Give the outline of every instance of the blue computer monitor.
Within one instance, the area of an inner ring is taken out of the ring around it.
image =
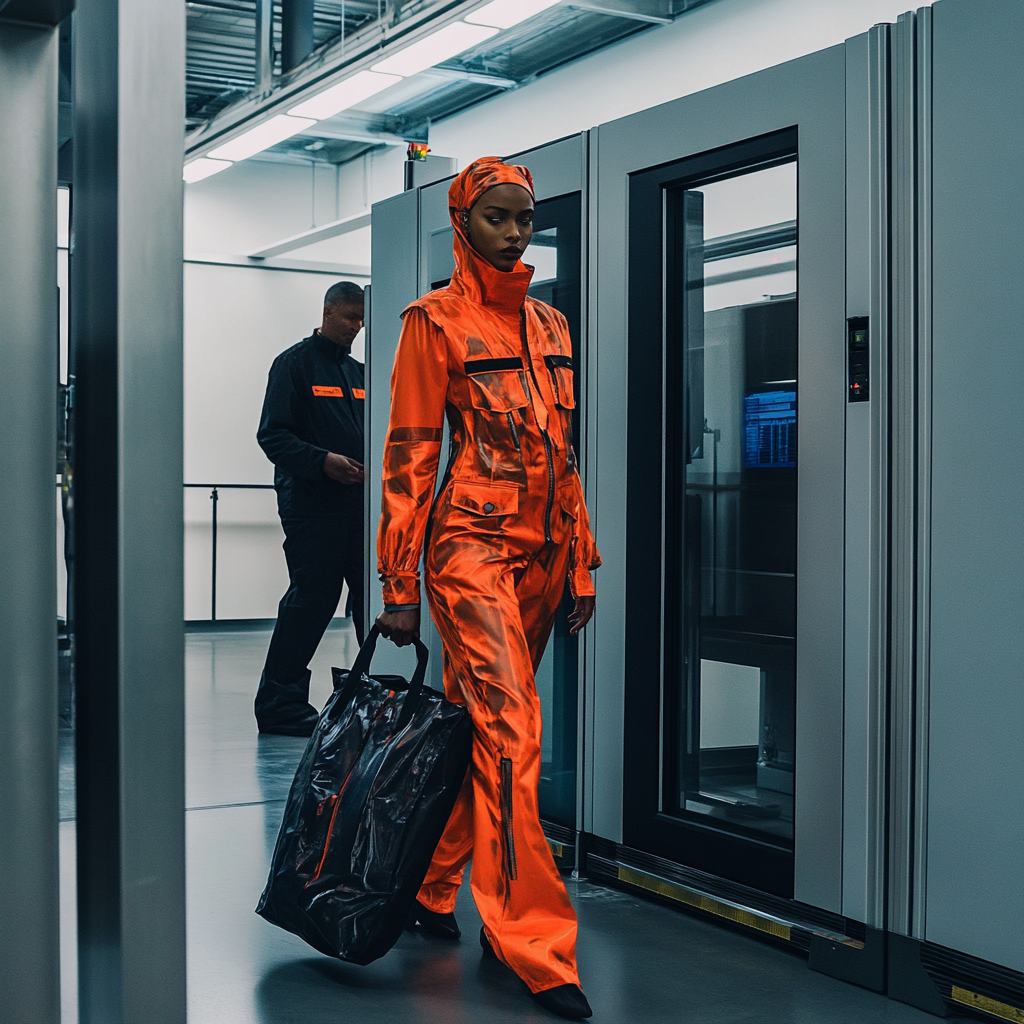
[[[743,468],[771,468],[796,467],[796,390],[767,389],[754,391],[744,397],[743,412]]]

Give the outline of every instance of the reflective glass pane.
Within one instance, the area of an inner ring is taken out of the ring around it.
[[[675,805],[670,813],[714,819],[717,827],[792,842],[795,748],[796,490],[797,469],[796,162],[792,162],[669,193],[670,217],[669,273],[677,294],[685,294],[668,339],[669,380],[681,381],[679,439],[666,478],[676,477],[675,514],[666,518],[678,550],[668,567],[675,566],[677,599],[666,603],[678,617],[677,705],[667,740],[678,748],[678,783],[665,788]],[[682,353],[673,361],[673,345]]]
[[[568,634],[567,618],[573,606],[567,587],[551,637],[536,675],[536,682],[543,723],[541,776],[539,788],[539,804],[542,819],[573,830],[576,823],[576,790],[578,647],[576,639]],[[578,194],[537,203],[534,235],[523,260],[536,268],[528,294],[555,307],[566,316],[573,344],[574,367],[578,368],[581,287],[580,270],[581,248],[580,201]],[[574,432],[578,438],[579,402],[574,417]],[[576,395],[581,393],[576,382]]]

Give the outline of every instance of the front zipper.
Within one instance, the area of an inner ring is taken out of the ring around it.
[[[521,447],[512,412],[507,412],[507,419],[513,442],[517,451],[521,456]]]
[[[502,827],[505,847],[507,873],[510,880],[517,880],[517,869],[513,829],[512,784],[512,775],[513,763],[510,758],[503,757],[500,762],[500,794]]]
[[[551,516],[553,507],[555,492],[554,467],[552,445],[546,429],[541,431],[545,447],[548,471],[548,494],[544,520],[545,538],[546,543],[552,543],[551,528]]]
[[[544,444],[548,471],[548,495],[544,518],[545,543],[552,543],[551,526],[551,517],[555,494],[554,462],[552,444],[547,430],[540,429]],[[531,374],[537,381],[528,340],[525,307],[520,313],[521,342]],[[542,392],[538,385],[538,398],[543,401]]]

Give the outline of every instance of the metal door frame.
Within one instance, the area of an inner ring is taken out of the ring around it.
[[[627,371],[628,343],[626,263],[628,243],[628,180],[631,173],[795,126],[799,133],[798,183],[800,264],[799,308],[801,404],[801,459],[798,489],[798,626],[797,767],[794,898],[837,914],[842,909],[843,767],[843,597],[845,390],[845,116],[846,50],[840,45],[602,126],[591,132],[591,194],[597,201],[592,250],[591,372],[597,375],[591,398],[589,447],[599,455],[598,472],[589,478],[591,501],[605,564],[598,574],[597,619],[592,634],[593,685],[586,698],[589,753],[584,828],[593,835],[623,843],[626,695],[626,675],[644,642],[628,635],[627,509],[629,412],[622,398]]]

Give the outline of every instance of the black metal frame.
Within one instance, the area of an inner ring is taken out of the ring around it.
[[[798,149],[797,128],[793,127],[632,174],[629,185],[628,320],[628,462],[626,496],[626,692],[624,733],[623,840],[626,845],[787,898],[793,898],[793,845],[744,836],[662,812],[678,785],[678,766],[669,762],[680,749],[681,706],[662,698],[663,661],[661,627],[664,611],[664,651],[683,651],[686,641],[677,627],[680,617],[663,606],[662,569],[671,555],[681,567],[686,551],[663,552],[661,531],[651,529],[652,518],[664,508],[675,515],[686,517],[683,460],[663,457],[686,439],[675,430],[660,444],[665,423],[686,424],[689,410],[684,407],[681,415],[663,419],[663,403],[686,398],[666,391],[663,367],[663,349],[677,350],[664,287],[673,270],[662,263],[666,248],[667,192],[731,177],[739,171],[768,167],[794,160]],[[687,658],[700,655],[686,647]],[[661,779],[670,783],[662,794]]]

